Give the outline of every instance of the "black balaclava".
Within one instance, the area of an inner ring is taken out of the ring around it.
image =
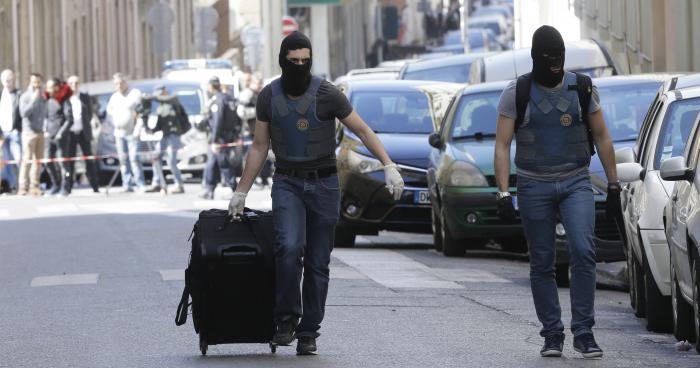
[[[297,31],[295,31],[284,38],[281,44],[279,56],[279,64],[282,70],[281,80],[282,88],[285,94],[293,96],[299,96],[305,93],[311,81],[311,74],[312,60],[303,65],[298,65],[287,60],[287,51],[307,48],[311,51],[311,42],[305,35]],[[312,59],[312,52],[310,55]]]
[[[545,25],[537,29],[533,35],[532,42],[531,54],[533,61],[532,78],[539,84],[550,88],[554,87],[562,81],[564,75],[565,47],[563,39],[560,33],[553,27]],[[559,73],[554,73],[549,69],[552,67],[560,67]]]

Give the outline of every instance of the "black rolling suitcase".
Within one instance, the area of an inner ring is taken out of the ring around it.
[[[201,212],[192,232],[192,248],[188,267],[185,272],[185,286],[175,319],[176,325],[180,326],[186,322],[190,304],[194,329],[198,333],[201,353],[205,356],[209,345],[232,343],[268,343],[273,353],[277,350],[271,342],[274,333],[273,308],[275,296],[272,213],[246,209],[240,220],[232,221],[226,210],[211,209]]]

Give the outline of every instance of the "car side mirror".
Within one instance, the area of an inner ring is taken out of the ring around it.
[[[695,175],[694,171],[687,167],[685,161],[684,157],[678,156],[666,160],[661,164],[660,171],[660,175],[663,180],[672,181],[680,181],[684,180],[691,181],[693,180]]]
[[[439,133],[433,133],[429,135],[428,140],[430,145],[435,148],[440,149],[442,145],[442,142],[441,137]]]
[[[634,182],[639,180],[643,180],[645,173],[644,168],[639,164],[635,162],[629,163],[620,163],[616,165],[617,172],[618,178],[621,182],[628,183]]]
[[[633,148],[629,147],[625,147],[615,151],[615,161],[617,164],[628,163],[632,163],[636,161],[636,155]]]

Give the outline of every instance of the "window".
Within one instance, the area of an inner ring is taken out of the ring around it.
[[[386,92],[378,91],[360,92],[353,94],[351,104],[363,120],[377,133],[433,133],[433,122],[429,102],[426,94],[420,92],[404,91],[390,91]]]
[[[500,91],[489,92],[462,96],[456,109],[454,119],[452,123],[452,139],[458,138],[471,135],[478,133],[487,134],[495,134],[498,114],[497,108],[501,93]]]
[[[435,68],[412,71],[409,68],[402,77],[402,79],[409,80],[416,80],[437,81],[457,83],[467,83],[469,80],[469,70],[471,63],[462,63],[464,64],[451,65]]]
[[[671,157],[683,155],[685,147],[687,142],[695,120],[700,110],[700,98],[692,98],[694,99],[679,100],[672,103],[668,109],[662,126],[657,144],[654,162],[654,169],[658,170],[662,162]]]
[[[634,141],[637,139],[645,115],[656,93],[660,86],[661,82],[652,82],[630,85],[599,87],[601,108],[610,134],[613,142]]]

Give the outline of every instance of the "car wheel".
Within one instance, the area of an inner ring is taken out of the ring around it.
[[[441,227],[441,234],[443,247],[442,251],[445,256],[452,257],[462,257],[465,253],[465,247],[463,242],[459,242],[450,235],[448,227],[445,221],[444,211],[440,217]]]
[[[354,247],[356,238],[356,234],[349,229],[341,226],[337,226],[335,230],[335,235],[334,246],[340,248],[347,248]]]
[[[673,323],[672,319],[671,302],[671,298],[663,295],[657,286],[652,273],[648,261],[645,257],[643,261],[644,265],[644,288],[646,299],[646,308],[647,330],[654,332],[672,332]]]
[[[681,294],[675,270],[672,262],[671,265],[671,271],[672,293],[671,297],[672,305],[673,327],[673,333],[677,340],[681,341],[685,340],[694,341],[693,309],[692,305],[688,304]]]
[[[695,347],[697,352],[700,353],[700,277],[697,264],[699,262],[694,261],[692,265],[693,289],[693,307],[694,333],[696,338],[695,341]]]
[[[570,276],[569,273],[569,264],[564,263],[560,264],[555,264],[555,275],[556,285],[559,287],[569,287]]]
[[[634,251],[630,251],[632,267],[632,275],[634,291],[633,292],[635,299],[636,308],[635,311],[635,316],[639,318],[644,318],[646,315],[646,301],[644,285],[644,273],[642,268],[633,252]]]
[[[433,236],[433,241],[434,249],[439,252],[443,250],[443,245],[442,232],[440,220],[434,209],[431,208],[431,217]]]

